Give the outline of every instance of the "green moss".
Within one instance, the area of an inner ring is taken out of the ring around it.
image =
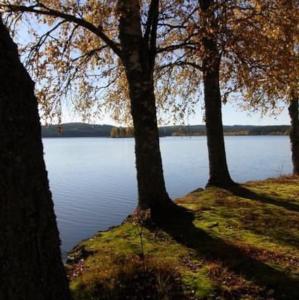
[[[295,176],[248,183],[239,188],[230,191],[216,188],[209,188],[203,191],[197,191],[177,200],[178,204],[191,211],[194,219],[182,218],[171,221],[159,228],[143,228],[129,221],[108,231],[100,233],[90,239],[83,242],[69,255],[75,259],[70,268],[71,287],[75,300],[100,299],[134,299],[162,299],[166,295],[171,299],[202,299],[219,297],[226,299],[265,299],[273,297],[279,299],[299,299],[299,180]],[[142,251],[140,236],[141,230],[144,253]]]
[[[194,296],[200,299],[204,299],[208,297],[214,293],[215,287],[212,282],[208,276],[208,272],[207,268],[204,268],[196,272],[186,271],[185,270],[183,277],[183,282],[189,290],[189,292],[194,298]]]

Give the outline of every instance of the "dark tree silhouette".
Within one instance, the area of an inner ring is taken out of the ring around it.
[[[41,140],[41,128],[38,114],[37,101],[34,95],[34,84],[25,69],[20,62],[17,49],[1,20],[0,22],[0,156],[0,299],[7,300],[69,300],[70,296],[59,247],[60,243],[43,156],[43,148]]]
[[[163,173],[159,142],[159,135],[157,123],[153,75],[155,62],[157,25],[159,10],[158,12],[159,1],[152,0],[151,4],[148,29],[143,38],[141,23],[140,9],[138,1],[125,1],[119,0],[119,6],[120,18],[119,27],[120,41],[122,49],[122,58],[128,82],[131,105],[131,110],[134,126],[135,145],[137,176],[138,180],[139,204],[139,209],[151,209],[153,213],[160,212],[173,205],[166,191]]]
[[[199,0],[200,8],[203,14],[202,22],[203,28],[210,28],[206,31],[210,33],[203,36],[202,44],[204,49],[204,55],[202,63],[204,90],[205,112],[207,135],[207,140],[208,146],[210,174],[209,178],[208,185],[223,186],[228,186],[234,184],[230,176],[227,164],[224,139],[222,116],[220,84],[220,77],[219,79],[221,55],[217,45],[217,39],[214,35],[214,32],[216,32],[217,24],[216,16],[214,14],[213,8],[215,4],[215,0]]]
[[[291,125],[290,136],[292,155],[293,167],[293,172],[295,175],[299,175],[299,103],[297,99],[294,99],[290,101],[289,108],[289,113],[291,121]]]

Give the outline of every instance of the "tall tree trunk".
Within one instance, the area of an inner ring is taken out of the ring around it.
[[[289,109],[289,113],[291,121],[291,125],[290,136],[292,155],[293,167],[293,172],[295,175],[299,175],[299,100],[294,97],[290,100]]]
[[[222,118],[221,97],[219,83],[219,62],[216,61],[211,67],[211,60],[205,61],[204,59],[204,90],[205,112],[207,134],[207,138],[209,161],[209,178],[208,185],[221,186],[228,186],[234,184],[230,176],[227,164],[223,129]]]
[[[209,159],[209,169],[210,173],[209,178],[208,185],[221,186],[227,187],[234,184],[230,176],[227,164],[222,119],[222,108],[219,78],[220,63],[221,57],[217,45],[217,40],[214,34],[217,28],[213,10],[214,0],[200,0],[199,2],[202,13],[202,25],[206,30],[207,34],[203,37],[202,41],[204,50],[203,65],[204,95],[205,107],[205,114],[207,133],[207,139]]]
[[[20,62],[16,46],[11,39],[8,32],[0,20],[0,157],[0,299],[7,300],[66,300],[70,299],[67,280],[61,258],[59,244],[60,244],[47,176],[43,158],[43,149],[41,139],[41,132],[36,99],[34,95],[34,85],[25,69]]]
[[[131,105],[131,112],[133,119],[135,138],[135,147],[138,189],[139,198],[138,207],[141,209],[150,209],[153,214],[160,213],[170,206],[174,205],[167,193],[165,186],[159,142],[159,135],[157,123],[155,97],[153,79],[153,63],[151,54],[142,36],[141,25],[139,1],[127,1],[119,0],[120,21],[119,25],[120,39],[122,50],[122,59],[125,69],[128,82]]]

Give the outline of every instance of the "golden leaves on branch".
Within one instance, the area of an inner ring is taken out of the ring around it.
[[[298,90],[298,40],[298,8],[296,1],[272,0],[216,1],[206,13],[198,8],[198,1],[182,0],[160,0],[159,28],[157,34],[157,53],[155,69],[155,84],[159,117],[160,122],[168,120],[181,121],[196,108],[201,95],[202,61],[206,55],[202,42],[204,38],[216,38],[218,50],[221,55],[221,65],[220,74],[223,99],[229,99],[229,95],[237,91],[242,93],[246,109],[261,107],[266,110],[275,108],[280,101],[276,99],[287,100],[290,91]],[[72,22],[51,16],[31,14],[30,42],[24,49],[28,58],[27,65],[37,84],[37,94],[46,119],[61,115],[61,102],[70,102],[74,109],[87,119],[100,116],[107,112],[121,124],[130,123],[130,108],[127,82],[121,62],[105,42],[90,30]],[[118,31],[118,17],[116,8],[117,0],[48,0],[38,1],[0,0],[0,4],[8,4],[32,6],[42,10],[56,10],[85,20],[97,28],[101,29],[109,39],[119,46]],[[142,16],[143,32],[145,29],[150,0],[140,1]],[[25,20],[27,14],[14,12],[7,15],[10,20]],[[19,27],[23,30],[21,21]]]

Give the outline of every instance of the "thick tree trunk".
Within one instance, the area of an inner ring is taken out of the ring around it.
[[[34,95],[34,85],[26,71],[20,63],[16,47],[4,26],[0,20],[0,157],[0,299],[7,300],[63,300],[70,299],[68,285],[63,266],[60,253],[58,232],[43,157],[43,149],[41,139],[41,131],[37,107],[37,101]]]
[[[207,138],[209,161],[209,178],[208,185],[221,186],[228,186],[234,184],[230,176],[227,164],[222,120],[221,101],[219,82],[219,68],[216,63],[214,66],[206,66],[204,72],[204,90],[205,112],[207,134]]]
[[[219,78],[220,60],[220,55],[218,50],[216,37],[207,30],[207,33],[202,40],[204,49],[203,68],[204,90],[205,114],[207,133],[207,139],[209,159],[209,169],[210,173],[209,178],[208,185],[226,187],[234,184],[230,176],[227,164],[222,119],[222,108]],[[201,9],[203,13],[202,18],[202,25],[206,28],[210,28],[213,33],[216,27],[214,15],[212,8],[214,1],[212,0],[202,0],[199,1]]]
[[[172,203],[166,191],[159,143],[159,136],[156,115],[155,98],[152,84],[134,76],[134,74],[128,74],[129,81],[131,104],[131,110],[134,124],[135,144],[135,148],[137,175],[139,198],[139,208],[144,209],[150,208],[153,212],[164,209]]]
[[[135,147],[139,202],[138,207],[141,209],[151,209],[152,213],[159,213],[170,206],[174,205],[167,193],[165,186],[159,142],[159,136],[157,122],[153,78],[153,67],[151,58],[151,54],[142,36],[140,14],[138,1],[125,1],[119,0],[120,21],[119,27],[122,50],[122,59],[125,69],[129,86],[129,91],[131,103],[131,111],[134,125],[135,141]]]
[[[292,155],[293,167],[293,172],[295,175],[299,175],[299,103],[298,99],[292,99],[289,105],[289,113],[291,121],[291,125],[290,136]]]

